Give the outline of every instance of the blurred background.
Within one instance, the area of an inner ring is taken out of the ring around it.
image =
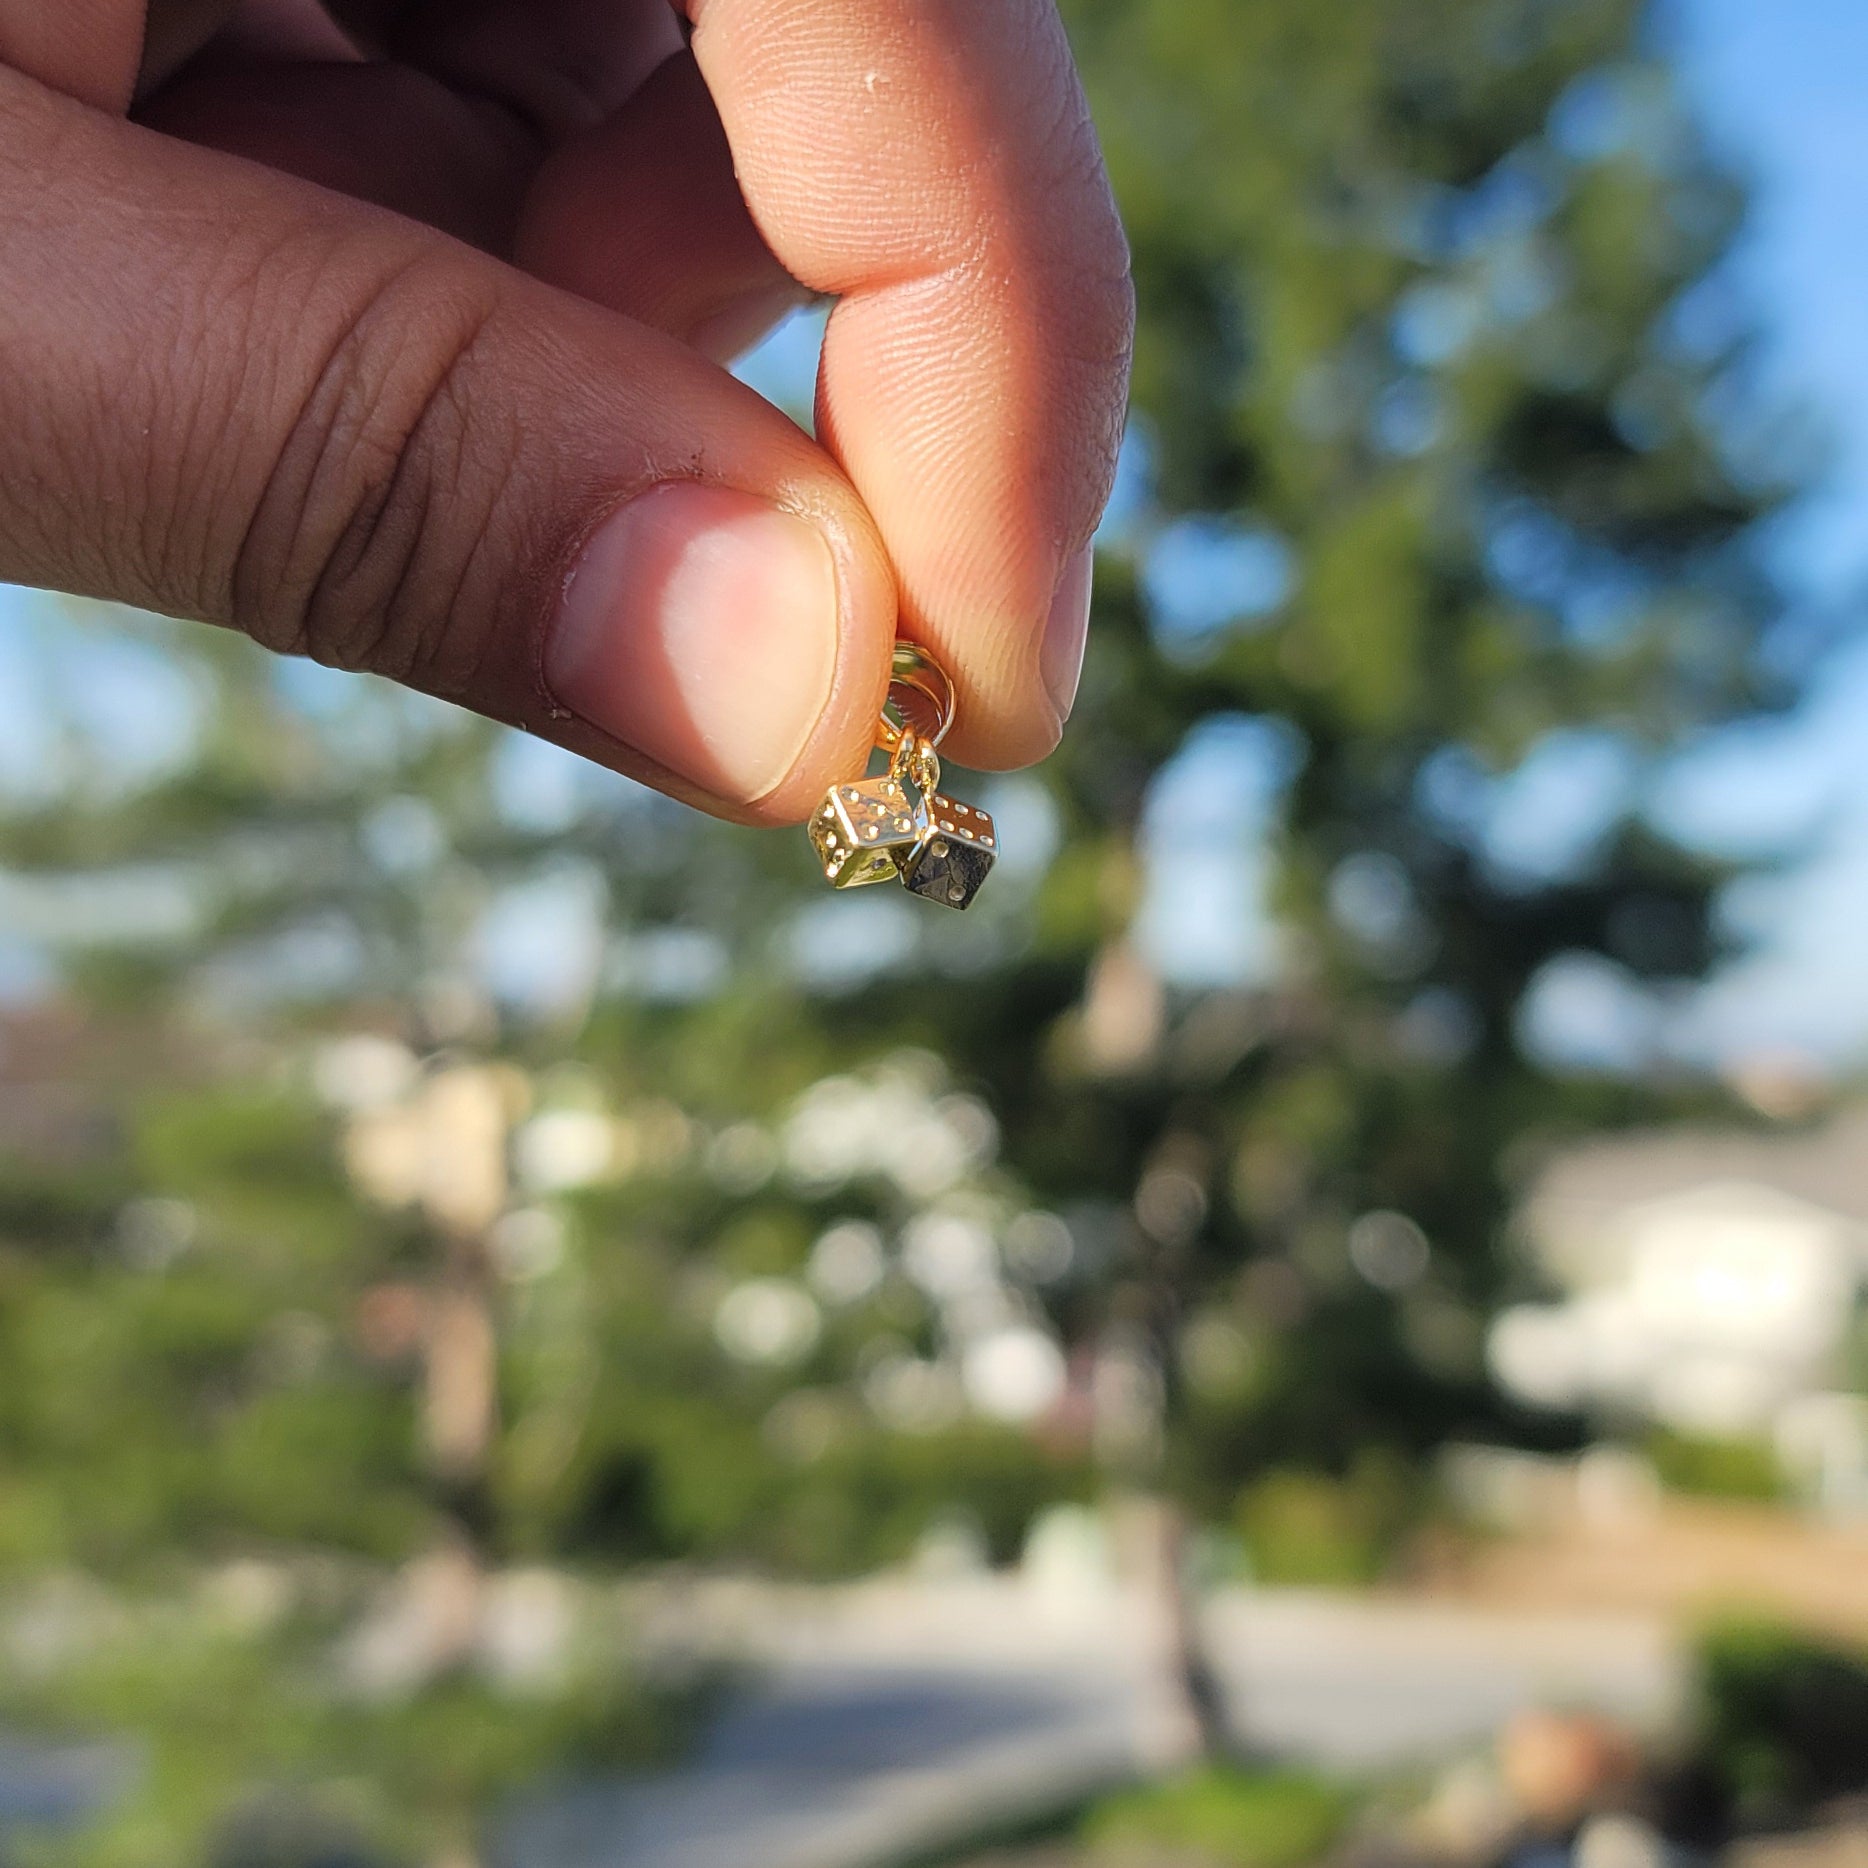
[[[13,1868],[885,1868],[1293,1868],[1341,1862],[1839,1868],[1868,1859],[1868,745],[1867,17],[1845,0],[1073,0],[1066,5],[1133,238],[1142,319],[1136,390],[1077,720],[1042,770],[955,784],[998,816],[1005,858],[973,912],[939,917],[896,891],[827,896],[802,836],[729,830],[519,736],[213,633],[26,592],[0,592],[0,1859]],[[744,363],[751,383],[805,419],[819,326],[796,319]]]

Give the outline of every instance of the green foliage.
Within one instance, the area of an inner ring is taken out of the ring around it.
[[[393,1235],[334,1173],[328,1122],[301,1099],[245,1089],[147,1089],[124,1110],[125,1188],[70,1233],[46,1232],[0,1256],[0,1349],[9,1377],[0,1387],[0,1569],[78,1566],[108,1574],[148,1574],[182,1559],[260,1545],[322,1544],[391,1559],[419,1547],[431,1517],[416,1464],[404,1382],[361,1358],[348,1341],[348,1306],[387,1260]]]
[[[1824,1802],[1868,1791],[1868,1654],[1786,1628],[1758,1622],[1736,1622],[1712,1630],[1699,1643],[1696,1724],[1700,1761],[1743,1825],[1756,1826],[1800,1820]]]
[[[1186,1868],[1300,1868],[1321,1859],[1342,1832],[1355,1804],[1344,1786],[1293,1773],[1264,1773],[1212,1767],[1164,1783],[1114,1795],[1094,1808],[1079,1827],[1093,1862],[1186,1864]]]
[[[1273,1471],[1249,1486],[1241,1496],[1237,1518],[1254,1580],[1266,1584],[1349,1586],[1376,1582],[1390,1569],[1404,1535],[1417,1519],[1420,1502],[1408,1472],[1395,1462],[1375,1458],[1365,1460],[1345,1478],[1292,1470]]]
[[[1713,1497],[1778,1503],[1786,1497],[1786,1479],[1774,1449],[1768,1443],[1752,1440],[1717,1439],[1659,1430],[1649,1437],[1645,1447],[1661,1482],[1672,1490]]]
[[[98,1821],[9,1837],[10,1859],[25,1868],[198,1868],[205,1862],[263,1859],[262,1838],[292,1865],[334,1857],[378,1868],[426,1862],[477,1844],[488,1813],[510,1794],[568,1773],[637,1767],[667,1756],[682,1738],[693,1710],[630,1676],[613,1630],[588,1630],[567,1678],[531,1688],[501,1688],[457,1672],[394,1696],[364,1696],[340,1687],[325,1617],[262,1632],[222,1626],[194,1605],[170,1603],[116,1611],[92,1650],[40,1679],[0,1679],[0,1717],[54,1738],[115,1741],[135,1732],[137,1753],[118,1785],[107,1784]]]

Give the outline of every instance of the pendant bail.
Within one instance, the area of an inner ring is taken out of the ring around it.
[[[878,730],[877,745],[892,755],[906,733],[911,732],[932,750],[939,748],[953,723],[956,702],[951,679],[927,651],[912,642],[898,641],[893,649],[889,687]]]
[[[890,757],[891,776],[910,784],[924,797],[938,791],[941,777],[941,762],[933,745],[910,727],[900,733]]]

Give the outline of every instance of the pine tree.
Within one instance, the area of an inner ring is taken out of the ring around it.
[[[1718,865],[1671,842],[1643,809],[1642,773],[1703,729],[1783,698],[1769,671],[1774,602],[1755,534],[1787,488],[1728,415],[1742,400],[1747,331],[1712,279],[1743,205],[1683,112],[1634,0],[1437,0],[1425,7],[1080,3],[1070,10],[1134,244],[1142,327],[1135,403],[1153,497],[1105,559],[1085,691],[1067,745],[1046,771],[1063,833],[1025,954],[915,1014],[990,1091],[1014,1167],[1039,1194],[1074,1210],[1095,1272],[1059,1306],[1073,1330],[1138,1345],[1159,1397],[1136,1473],[1209,1522],[1278,1468],[1380,1482],[1454,1433],[1526,1433],[1482,1381],[1481,1322],[1513,1268],[1504,1246],[1513,1173],[1530,1147],[1694,1093],[1653,1083],[1563,1082],[1526,1045],[1534,995],[1583,970],[1636,1001],[1701,976],[1717,957]],[[1207,842],[1198,790],[1253,782],[1274,791],[1267,898],[1281,928],[1280,960],[1254,989],[1163,990],[1139,944],[1137,919],[1149,866],[1236,867],[1239,843]],[[1609,771],[1571,849],[1517,856],[1493,831],[1514,774],[1568,764],[1577,790]],[[1190,1664],[1186,1698],[1208,1745],[1220,1742],[1212,1696]]]

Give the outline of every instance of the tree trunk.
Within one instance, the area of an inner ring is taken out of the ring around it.
[[[476,1491],[485,1479],[494,1433],[497,1392],[497,1342],[490,1274],[484,1247],[478,1239],[455,1238],[448,1241],[442,1279],[434,1299],[423,1371],[422,1424],[427,1460],[442,1483],[455,1493]]]
[[[1169,1500],[1157,1496],[1144,1501],[1143,1572],[1155,1703],[1149,1708],[1147,1747],[1156,1763],[1166,1768],[1221,1761],[1235,1754],[1236,1744],[1222,1685],[1211,1661],[1201,1621],[1199,1593],[1193,1574],[1190,1528],[1185,1513]]]

